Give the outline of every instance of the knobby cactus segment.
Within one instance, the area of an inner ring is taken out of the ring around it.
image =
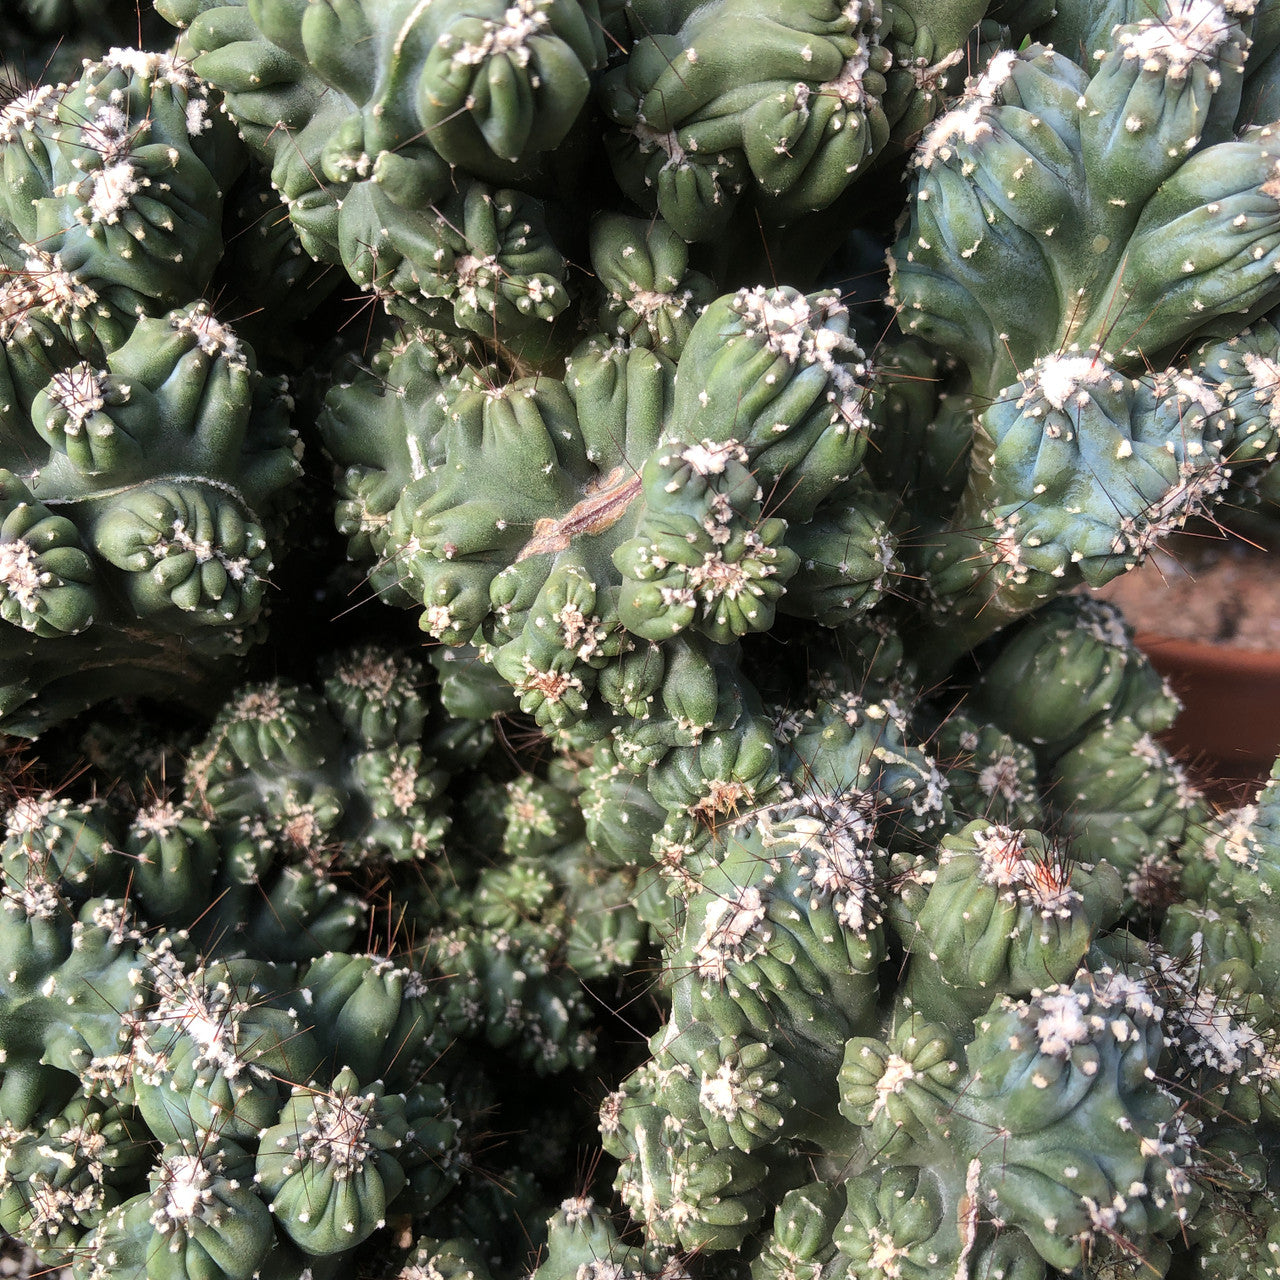
[[[327,845],[336,851],[330,856],[353,865],[426,858],[441,849],[450,824],[439,795],[448,776],[426,739],[427,706],[420,692],[426,680],[424,669],[393,654],[371,649],[342,656],[324,684],[323,695],[283,682],[248,688],[221,714],[186,766],[187,801],[210,816],[263,823],[313,859],[323,858]],[[450,741],[453,768],[489,745],[484,728],[477,727],[472,742]]]
[[[600,329],[624,343],[655,348],[677,361],[701,311],[716,297],[713,280],[689,267],[689,246],[662,219],[644,220],[603,213],[593,221],[591,259],[604,295],[599,314]]]
[[[477,770],[492,740],[484,726],[443,724],[425,671],[404,654],[362,649],[327,661],[320,695],[300,687],[250,688],[228,708],[208,739],[171,768],[193,798],[72,802],[35,789],[6,805],[0,830],[0,938],[16,959],[0,983],[0,1133],[7,1171],[0,1197],[0,1227],[35,1248],[42,1264],[93,1276],[161,1274],[248,1276],[356,1264],[364,1244],[403,1211],[425,1230],[447,1231],[485,1182],[469,1151],[483,1152],[496,1103],[483,1097],[503,1060],[533,1066],[543,1081],[591,1062],[597,1020],[580,984],[615,977],[645,943],[629,904],[635,883],[602,866],[582,841],[578,808],[556,787],[529,777],[501,785]],[[357,793],[369,755],[427,749],[437,727],[448,742],[449,767],[505,794],[497,827],[457,836],[440,816],[430,865],[375,861],[368,821],[390,849],[411,849],[422,822],[413,811],[378,814],[378,797]],[[371,900],[396,881],[395,905],[373,929],[386,939],[383,951],[360,951]],[[345,820],[322,831],[296,801],[324,793]]]
[[[383,299],[394,313],[437,326],[506,335],[549,322],[569,304],[564,260],[547,236],[540,202],[512,184],[536,173],[540,156],[562,145],[586,103],[591,73],[606,58],[599,18],[572,0],[521,0],[513,5],[420,4],[401,0],[391,4],[325,4],[304,9],[290,3],[200,5],[161,3],[163,16],[187,28],[182,46],[197,73],[221,89],[227,109],[271,171],[309,254],[343,265],[361,287]]]
[[[1067,596],[1040,610],[1019,627],[1006,632],[999,650],[993,653],[976,688],[972,709],[1032,748],[1041,767],[1049,767],[1090,734],[1123,718],[1153,736],[1171,727],[1180,707],[1177,700],[1133,642],[1132,632],[1115,606],[1080,594]]]
[[[629,198],[656,212],[686,240],[712,239],[746,209],[769,223],[791,224],[838,202],[860,177],[889,155],[907,149],[944,102],[943,84],[949,71],[964,59],[964,44],[983,16],[984,4],[881,3],[877,0],[811,5],[762,5],[751,0],[718,0],[711,4],[641,2],[622,5],[611,32],[627,55],[601,79],[599,97],[611,126],[604,138],[617,182]]]
[[[763,1259],[795,1256],[799,1206],[820,1193],[802,1184],[808,1164],[792,1160],[797,1148],[843,1172],[819,1195],[804,1247],[819,1256],[849,1255],[849,1267],[891,1239],[897,1257],[920,1247],[954,1262],[994,1250],[1036,1276],[1047,1266],[1070,1270],[1114,1247],[1160,1260],[1186,1229],[1206,1191],[1197,1167],[1195,1124],[1185,1114],[1210,1058],[1174,961],[1107,932],[1126,909],[1123,869],[1104,851],[1079,861],[1039,831],[945,818],[951,830],[929,851],[900,840],[918,805],[906,789],[896,802],[867,756],[835,800],[823,790],[823,770],[839,771],[840,748],[830,739],[789,800],[721,826],[698,856],[673,860],[659,841],[654,850],[678,904],[679,929],[665,945],[671,1004],[666,1026],[651,1041],[652,1058],[604,1100],[600,1128],[606,1148],[622,1162],[614,1185],[651,1240],[714,1252],[759,1239]],[[1264,1044],[1258,1015],[1238,1006],[1241,1044]],[[1258,1079],[1260,1047],[1243,1075],[1241,1089]],[[765,1226],[770,1203],[781,1205],[772,1237]],[[871,723],[885,713],[867,705]]]
[[[998,54],[956,107],[931,125],[915,154],[916,184],[909,220],[893,253],[893,297],[908,331],[937,341],[968,364],[980,394],[993,395],[1040,356],[1095,348],[1125,369],[1142,368],[1219,316],[1264,309],[1275,297],[1276,162],[1273,135],[1264,126],[1233,136],[1241,79],[1243,36],[1224,6],[1190,5],[1168,19],[1151,18],[1116,29],[1096,69],[1083,70],[1060,51],[1042,46]]]
[[[897,564],[895,538],[875,494],[854,478],[867,446],[867,360],[850,331],[849,310],[833,295],[780,288],[743,290],[707,306],[689,330],[674,364],[659,344],[618,345],[602,337],[586,341],[568,360],[562,381],[542,376],[486,386],[483,370],[466,379],[443,379],[414,347],[392,356],[384,382],[368,375],[331,392],[321,425],[331,452],[345,465],[343,519],[355,554],[378,553],[374,586],[421,602],[423,629],[448,645],[475,645],[545,728],[639,714],[656,695],[694,728],[710,726],[717,712],[709,650],[772,627],[777,609],[839,623],[876,604]]]
[[[6,674],[1,702],[5,730],[30,734],[107,696],[148,688],[181,696],[223,657],[242,653],[254,642],[272,561],[271,533],[299,471],[300,444],[289,425],[283,384],[258,374],[252,352],[199,302],[157,318],[139,318],[125,343],[95,361],[81,360],[53,374],[29,400],[22,394],[5,409],[3,539],[0,543],[0,594]]]
[[[873,0],[839,6],[764,5],[723,0],[713,5],[679,5],[660,15],[646,12],[658,6],[633,5],[627,19],[639,35],[624,64],[608,73],[601,87],[602,102],[615,130],[605,136],[618,183],[634,201],[655,209],[676,232],[690,240],[705,239],[728,221],[745,189],[771,220],[782,221],[832,203],[888,142],[890,124],[882,106],[892,54],[881,44],[882,8]]]
[[[0,257],[8,268],[19,268],[33,253],[73,276],[112,312],[157,314],[198,297],[216,266],[222,247],[220,218],[223,196],[244,162],[234,134],[188,63],[165,54],[114,48],[102,61],[87,65],[74,85],[34,88],[0,109],[0,161],[5,177],[5,194],[0,200]]]
[[[199,701],[222,669],[262,638],[265,596],[281,522],[301,473],[301,444],[290,424],[285,380],[259,374],[254,353],[201,298],[222,258],[222,199],[246,160],[233,131],[188,63],[171,55],[114,47],[70,84],[34,87],[0,107],[0,161],[7,178],[0,208],[4,358],[0,369],[4,530],[0,546],[0,604],[6,672],[0,697],[0,720],[6,732],[34,734],[102,698],[146,690]]]
[[[922,555],[922,568],[939,617],[953,620],[955,649],[965,649],[1004,624],[1078,585],[1100,586],[1142,561],[1155,543],[1196,515],[1208,514],[1231,473],[1223,448],[1223,401],[1216,387],[1192,374],[1169,370],[1152,378],[1126,378],[1096,350],[1086,354],[1042,357],[1001,393],[977,421],[966,487],[953,515]]]
[[[846,305],[833,293],[803,295],[792,288],[753,288],[720,298],[706,309],[692,332],[678,367],[669,432],[689,439],[738,440],[744,443],[754,474],[769,495],[771,507],[788,520],[799,522],[812,516],[817,505],[854,472],[866,452],[869,363],[851,330],[852,318]]]

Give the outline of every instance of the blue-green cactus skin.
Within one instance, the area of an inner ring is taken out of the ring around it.
[[[894,290],[907,330],[937,340],[969,365],[981,393],[992,394],[1039,355],[1097,346],[1130,367],[1176,344],[1215,315],[1244,311],[1272,297],[1274,238],[1269,223],[1274,145],[1266,129],[1251,130],[1236,142],[1231,129],[1240,90],[1243,34],[1225,12],[1205,11],[1199,22],[1189,16],[1142,19],[1111,34],[1102,63],[1085,71],[1058,51],[1040,46],[999,54],[954,110],[935,122],[916,152],[917,188],[908,225],[894,253]]]
[[[999,649],[991,655],[975,692],[974,709],[1017,739],[1031,745],[1041,766],[1049,766],[1091,733],[1120,718],[1129,719],[1143,731],[1155,735],[1171,727],[1180,707],[1146,656],[1135,646],[1132,632],[1115,606],[1081,594],[1063,597],[1035,613],[1023,625],[1004,634]]]
[[[1228,478],[1217,419],[1222,403],[1209,384],[1172,370],[1151,380],[1125,378],[1095,351],[1087,355],[1046,356],[1020,375],[978,419],[966,488],[948,526],[935,536],[923,564],[939,619],[946,618],[953,648],[966,648],[994,630],[1076,585],[1100,586],[1141,561],[1156,542],[1211,506]]]

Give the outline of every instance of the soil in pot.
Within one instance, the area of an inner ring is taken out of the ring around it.
[[[1170,741],[1200,773],[1229,788],[1232,783],[1253,784],[1265,777],[1280,750],[1280,564],[1275,555],[1240,541],[1186,537],[1154,552],[1143,566],[1094,593],[1119,605],[1137,633],[1137,641],[1183,701],[1184,709],[1170,735]]]

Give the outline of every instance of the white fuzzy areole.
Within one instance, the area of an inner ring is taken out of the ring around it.
[[[994,131],[986,110],[995,104],[1001,87],[1011,76],[1019,56],[1013,51],[1003,51],[993,57],[984,73],[968,86],[960,105],[941,116],[927,129],[915,155],[915,164],[928,170],[936,159],[949,160],[954,153],[950,143],[956,139],[970,146]]]
[[[709,905],[704,921],[703,934],[695,950],[697,958],[696,970],[701,977],[722,980],[727,976],[729,959],[742,948],[747,938],[765,922],[767,906],[757,886],[746,886],[734,897],[721,897]]]
[[[1138,30],[1120,33],[1119,40],[1125,57],[1140,60],[1145,70],[1162,70],[1172,78],[1182,78],[1194,63],[1210,63],[1231,33],[1233,24],[1220,0],[1169,0],[1169,16],[1162,20],[1150,19],[1137,24]]]
[[[196,1155],[183,1155],[167,1162],[166,1177],[163,1185],[164,1203],[158,1215],[176,1222],[186,1221],[199,1214],[206,1198],[204,1192],[210,1180],[210,1175],[202,1160]]]
[[[1040,1007],[1035,1029],[1041,1053],[1068,1058],[1073,1047],[1090,1039],[1095,1029],[1086,1013],[1089,1003],[1089,996],[1063,987],[1058,987],[1047,990],[1036,1003]]]
[[[1062,410],[1070,400],[1083,394],[1087,397],[1087,389],[1108,379],[1113,371],[1096,355],[1053,355],[1042,358],[1033,372],[1035,381],[1043,397],[1056,409]]]
[[[119,222],[121,214],[130,207],[132,197],[140,191],[144,184],[138,177],[131,160],[124,159],[93,172],[91,179],[91,189],[85,203],[89,216],[93,222],[113,226]]]
[[[43,85],[20,94],[0,110],[0,143],[15,142],[23,131],[31,129],[40,119],[52,119],[51,101],[54,93],[53,86]]]
[[[691,466],[698,475],[705,476],[723,474],[730,460],[745,464],[749,460],[745,448],[737,441],[732,439],[722,442],[705,440],[698,444],[689,446],[681,452],[680,458]]]
[[[198,306],[188,313],[179,313],[171,318],[170,323],[175,330],[187,333],[194,337],[201,352],[208,356],[225,358],[233,369],[242,370],[248,367],[247,358],[242,343],[230,328],[215,318],[205,306]]]
[[[38,604],[41,591],[52,584],[53,576],[41,569],[37,552],[25,539],[17,538],[0,542],[0,599],[8,597],[14,600],[25,613],[32,613]]]
[[[113,47],[102,57],[102,62],[143,80],[158,81],[189,89],[197,84],[197,79],[190,63],[176,58],[167,52],[153,52],[121,47]]]
[[[47,389],[48,397],[66,411],[69,420],[66,429],[69,434],[77,434],[89,417],[103,409],[105,405],[105,391],[99,375],[88,363],[82,362],[71,368],[54,374]]]
[[[518,0],[515,4],[505,10],[501,21],[484,21],[484,35],[475,43],[463,43],[452,55],[453,63],[460,65],[477,65],[493,57],[508,57],[517,66],[526,68],[531,58],[530,42],[550,25],[545,0]]]

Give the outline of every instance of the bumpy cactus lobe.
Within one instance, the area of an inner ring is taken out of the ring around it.
[[[973,709],[1033,748],[1040,766],[1047,768],[1091,733],[1123,717],[1152,735],[1170,727],[1180,707],[1146,656],[1134,645],[1133,634],[1114,605],[1082,595],[1065,596],[1033,614],[1025,623],[1007,633],[998,652],[991,654],[975,692]]]
[[[1093,869],[1072,865],[1064,852],[1035,831],[1019,831],[978,820],[940,842],[935,873],[926,898],[914,913],[913,929],[904,940],[913,957],[903,992],[919,1014],[964,1036],[976,1016],[989,1006],[988,993],[997,988],[1012,996],[1027,997],[1049,979],[1060,982],[1072,979],[1097,933],[1117,920],[1122,906],[1121,879],[1114,868],[1105,864]]]
[[[422,601],[422,627],[446,644],[474,644],[546,728],[618,712],[643,717],[658,692],[677,718],[706,728],[716,716],[715,680],[701,651],[771,627],[777,607],[839,621],[876,602],[892,565],[894,541],[872,498],[856,513],[837,514],[837,490],[848,482],[866,448],[865,357],[849,332],[849,312],[835,296],[781,289],[742,291],[707,308],[687,333],[678,369],[656,349],[586,343],[569,359],[564,380],[524,379],[500,387],[441,381],[411,348],[393,359],[385,389],[369,377],[332,392],[321,425],[331,451],[347,469],[340,517],[357,555],[374,549],[382,558],[373,585]],[[804,530],[797,549],[819,574],[793,602],[784,594],[801,561],[786,543],[792,526]],[[833,509],[827,523],[804,526],[826,499]]]
[[[746,467],[747,451],[738,444],[720,448],[673,441],[648,459],[640,479],[646,507],[632,539],[615,549],[613,560],[624,576],[618,616],[632,634],[654,641],[668,639],[692,625],[719,644],[772,625],[775,603],[799,565],[796,554],[781,544],[787,523],[761,517],[761,487]],[[678,493],[679,504],[665,497]]]
[[[405,1172],[394,1154],[407,1138],[403,1098],[385,1095],[379,1085],[362,1092],[353,1071],[341,1071],[327,1090],[297,1085],[281,1111],[277,1123],[261,1133],[254,1177],[293,1239],[308,1253],[324,1256],[348,1251],[385,1222],[386,1205],[404,1188]]]
[[[1238,334],[1202,344],[1191,356],[1192,370],[1212,386],[1222,401],[1222,412],[1216,417],[1223,426],[1223,454],[1231,466],[1231,487],[1222,502],[1247,507],[1274,504],[1276,480],[1274,461],[1280,448],[1280,405],[1276,402],[1280,381],[1280,332],[1265,317]]]
[[[1039,355],[1096,346],[1127,366],[1141,366],[1146,354],[1168,350],[1215,316],[1264,307],[1275,291],[1274,145],[1267,130],[1252,130],[1236,142],[1230,132],[1241,81],[1243,34],[1223,6],[1194,5],[1117,30],[1093,78],[1059,53],[1039,47],[998,55],[956,108],[935,122],[917,150],[917,187],[909,223],[894,253],[894,291],[906,329],[939,341],[970,365],[978,392],[992,394]]]
[[[509,183],[536,171],[539,155],[563,143],[586,99],[590,73],[605,57],[598,20],[573,0],[522,0],[517,4],[423,6],[398,0],[392,4],[325,4],[302,11],[287,3],[205,6],[161,5],[165,17],[191,26],[184,38],[198,73],[222,89],[230,113],[266,160],[309,254],[344,266],[359,284],[381,296],[394,312],[435,325],[503,336],[555,318],[568,303],[563,260],[546,235],[540,203]]]
[[[281,977],[264,965],[250,961],[207,965],[190,963],[162,948],[147,965],[150,1006],[133,1029],[126,1066],[136,1103],[151,1132],[166,1142],[194,1141],[211,1129],[242,1142],[249,1141],[278,1113],[284,1082],[315,1071],[320,1052],[296,1014],[276,1005],[274,987]]]
[[[1131,721],[1121,721],[1095,731],[1060,758],[1053,768],[1053,801],[1060,813],[1063,832],[1083,860],[1106,859],[1126,876],[1127,885],[1138,901],[1153,895],[1143,906],[1160,910],[1171,895],[1177,878],[1172,854],[1203,816],[1204,802],[1184,768],[1155,737]]]
[[[818,1054],[866,1024],[872,1013],[876,987],[874,972],[885,951],[876,883],[885,857],[864,825],[851,822],[842,827],[820,817],[783,812],[740,824],[726,836],[721,861],[701,878],[708,891],[690,901],[681,942],[671,961],[677,970],[690,972],[687,1009],[681,1000],[680,1020],[709,1022],[724,1035],[748,1033],[772,1041],[802,1037],[809,1050],[792,1043],[790,1052]]]
[[[270,539],[283,496],[300,472],[297,439],[288,427],[282,387],[257,375],[252,352],[198,303],[155,319],[138,319],[127,341],[96,364],[85,359],[53,372],[26,411],[9,406],[4,489],[4,538],[0,545],[0,608],[11,667],[2,701],[6,730],[31,733],[104,697],[143,686],[142,671],[178,696],[197,697],[217,658],[242,652],[253,642],[272,562]],[[115,673],[86,680],[76,666]]]
[[[600,328],[622,342],[655,348],[677,361],[698,315],[716,296],[715,284],[704,274],[688,269],[688,245],[661,219],[645,220],[604,213],[593,221],[591,229],[591,259],[604,295],[599,312]]]
[[[85,1278],[130,1275],[250,1277],[267,1268],[298,1275],[322,1256],[351,1257],[352,1246],[385,1220],[387,1204],[412,1180],[418,1205],[430,1208],[453,1187],[457,1127],[440,1083],[422,1079],[444,1046],[419,1059],[417,1049],[434,1025],[436,1003],[417,975],[380,957],[329,953],[306,967],[254,958],[251,935],[226,931],[215,940],[234,955],[222,960],[199,956],[184,930],[141,926],[129,901],[90,896],[131,881],[132,862],[117,817],[102,803],[76,805],[33,794],[5,812],[0,929],[17,962],[0,982],[0,1146],[7,1172],[0,1185],[0,1226],[31,1244],[46,1267],[74,1266]],[[376,1080],[379,1071],[407,1090],[397,1095]],[[374,1083],[357,1080],[348,1058]]]
[[[946,775],[953,809],[958,816],[984,819],[1015,828],[1039,827],[1043,821],[1035,756],[1029,747],[993,725],[980,724],[959,712],[948,717],[939,728],[932,747]]]
[[[133,318],[85,281],[63,269],[56,255],[32,249],[9,271],[0,287],[0,332],[4,343],[0,363],[0,382],[10,414],[28,412],[35,395],[47,384],[51,372],[85,361],[99,365],[105,358],[105,351],[121,345],[132,326]]]
[[[427,446],[439,461],[401,496],[392,520],[403,572],[412,575],[414,591],[425,607],[421,625],[447,644],[483,639],[494,646],[493,664],[520,694],[524,707],[549,723],[581,717],[597,681],[596,671],[621,654],[627,642],[616,621],[616,573],[608,557],[638,518],[638,465],[656,444],[669,394],[671,367],[659,357],[639,349],[631,353],[588,352],[571,366],[566,382],[519,382],[496,393],[465,391],[452,403],[447,421]],[[510,469],[518,458],[520,481]]]
[[[1067,985],[1047,986],[1025,1002],[1004,998],[974,1024],[975,1037],[965,1050],[968,1072],[920,1074],[892,1048],[883,1057],[882,1096],[895,1092],[908,1107],[917,1160],[903,1150],[901,1164],[919,1163],[970,1205],[968,1219],[960,1218],[957,1244],[975,1237],[982,1223],[997,1217],[1005,1230],[1021,1233],[1046,1262],[1068,1270],[1111,1239],[1146,1256],[1160,1256],[1164,1239],[1178,1234],[1200,1199],[1190,1168],[1191,1136],[1179,1127],[1178,1102],[1151,1078],[1151,1070],[1168,1059],[1159,1026],[1163,1010],[1151,991],[1121,974],[1102,972]],[[852,1105],[848,1113],[858,1124],[880,1112],[878,1103],[865,1112]],[[1004,1139],[998,1156],[987,1144],[993,1122]],[[931,1155],[930,1136],[948,1132],[944,1150]],[[918,1046],[930,1040],[917,1025],[907,1046]],[[1105,1141],[1092,1128],[1104,1114],[1109,1120]],[[864,1096],[860,1086],[848,1101]]]
[[[1137,0],[1080,0],[1055,6],[1054,11],[1035,14],[1030,30],[1045,43],[1049,44],[1088,69],[1103,56],[1115,27],[1145,21],[1152,41],[1163,44],[1181,39],[1186,45],[1185,59],[1190,62],[1198,44],[1217,45],[1228,37],[1239,43],[1242,35],[1261,44],[1261,52],[1266,53],[1274,44],[1274,18],[1269,16],[1270,6],[1249,1],[1220,4],[1198,0]],[[1168,35],[1158,29],[1165,26],[1169,29]],[[1251,45],[1249,51],[1251,59],[1255,50]]]
[[[274,1237],[270,1213],[251,1187],[252,1164],[238,1144],[228,1141],[211,1145],[173,1143],[165,1147],[151,1176],[149,1188],[111,1211],[88,1240],[82,1259],[91,1259],[93,1267],[142,1268],[159,1278],[177,1280],[193,1274],[207,1274],[233,1280],[247,1280],[267,1257]]]
[[[305,62],[309,69],[346,98],[350,122],[332,142],[326,168],[332,181],[339,181],[342,169],[364,178],[383,158],[414,142],[450,163],[479,172],[504,172],[507,165],[556,146],[564,138],[586,98],[589,72],[603,59],[602,36],[588,10],[567,0],[522,0],[514,5],[452,3],[424,8],[403,0],[390,4],[325,5],[305,11],[294,4],[265,2],[248,6],[261,36]],[[208,5],[199,37],[215,34],[223,22],[233,29],[234,15]],[[236,85],[232,93],[248,93],[245,85]]]
[[[343,655],[332,662],[321,695],[285,681],[247,688],[223,710],[204,741],[192,754],[186,770],[187,795],[207,816],[261,822],[294,852],[294,860],[356,869],[388,862],[421,860],[440,851],[450,826],[440,794],[448,774],[424,740],[428,715],[425,668],[405,656],[369,647]],[[468,755],[458,749],[451,764],[459,768]],[[487,745],[486,731],[479,727],[473,736]]]
[[[676,900],[675,924],[665,949],[673,1004],[666,1028],[652,1039],[654,1058],[605,1101],[600,1122],[606,1148],[622,1161],[615,1186],[653,1240],[709,1249],[733,1248],[758,1230],[769,1199],[784,1192],[790,1172],[769,1176],[780,1145],[795,1140],[825,1143],[839,1127],[834,1086],[838,1045],[875,1025],[880,963],[886,954],[885,893],[890,857],[877,836],[876,811],[883,811],[885,834],[897,829],[898,806],[910,810],[916,753],[883,733],[883,709],[873,706],[861,732],[841,717],[848,734],[835,741],[813,726],[788,747],[796,772],[794,791],[774,783],[778,803],[760,805],[737,819],[715,812],[710,794],[703,805],[712,828],[697,841],[672,837],[688,821],[687,804],[663,777],[681,754],[652,774],[652,796],[672,811],[667,832],[654,840],[652,850]]]
[[[1187,888],[1196,900],[1213,909],[1222,908],[1239,913],[1251,935],[1253,972],[1265,997],[1272,1000],[1280,987],[1280,933],[1275,910],[1275,887],[1280,876],[1280,851],[1277,770],[1273,767],[1271,778],[1253,802],[1219,815],[1186,843],[1181,852]]]
[[[93,567],[73,523],[36,501],[11,471],[0,473],[4,505],[3,542],[3,595],[0,599],[0,618],[38,636],[47,638],[78,633],[91,623],[94,605],[92,589]]]
[[[602,103],[617,131],[606,136],[617,179],[629,196],[652,208],[686,240],[705,239],[725,224],[745,187],[770,220],[783,221],[830,204],[885,146],[890,130],[881,105],[891,55],[880,43],[880,6],[876,3],[768,6],[749,0],[722,0],[714,5],[680,5],[652,26],[643,7],[629,19],[642,34],[623,65],[608,74],[601,87]]]
[[[0,211],[0,250],[14,267],[35,250],[56,257],[57,265],[126,313],[140,310],[155,314],[198,297],[212,274],[222,247],[220,220],[223,196],[243,162],[242,152],[188,64],[168,56],[116,48],[100,62],[88,65],[70,88],[37,87],[0,110],[0,161],[7,181]]]
[[[869,426],[867,414],[869,362],[851,332],[850,310],[833,294],[803,295],[793,289],[756,287],[725,296],[707,308],[695,326],[680,362],[668,434],[688,439],[735,440],[745,445],[753,472],[768,497],[770,510],[792,522],[810,518],[819,503],[856,470],[866,451]]]
[[[24,1132],[10,1127],[5,1144],[9,1179],[0,1199],[0,1223],[13,1237],[27,1242],[40,1260],[64,1256],[88,1228],[95,1226],[122,1189],[136,1185],[138,1174],[145,1170],[147,1152],[136,1144],[130,1132],[131,1109],[105,1100],[76,1097],[44,1122]]]
[[[924,566],[935,608],[957,626],[951,642],[961,649],[1077,584],[1101,585],[1140,562],[1159,539],[1210,508],[1228,480],[1217,417],[1224,405],[1214,388],[1194,375],[1171,369],[1149,380],[1126,378],[1095,351],[1085,355],[1048,356],[1039,360],[979,418],[966,488],[948,528],[926,554]]]

